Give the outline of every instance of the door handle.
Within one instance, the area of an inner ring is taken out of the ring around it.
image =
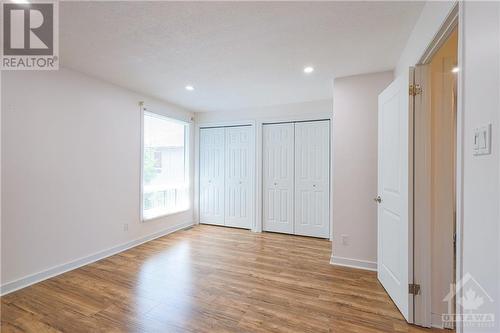
[[[379,196],[378,196],[372,200],[376,201],[377,203],[381,203],[382,202],[382,198]]]

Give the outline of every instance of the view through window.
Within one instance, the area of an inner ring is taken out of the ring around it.
[[[143,218],[148,219],[188,209],[189,205],[188,163],[187,134],[188,129],[187,124],[182,122],[151,113],[144,113],[143,182]]]

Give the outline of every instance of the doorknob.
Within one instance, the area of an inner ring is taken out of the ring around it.
[[[382,202],[382,198],[379,196],[378,196],[372,200],[376,201],[377,203],[381,203]]]

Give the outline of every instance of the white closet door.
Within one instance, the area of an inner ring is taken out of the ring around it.
[[[284,124],[271,124],[263,126],[263,230],[268,231],[290,233],[294,233],[293,224],[294,164],[294,127],[293,123],[286,123]]]
[[[251,229],[253,181],[253,163],[251,129],[250,125],[241,127],[229,127],[225,129],[225,140],[226,144],[225,161],[225,226],[245,228]]]
[[[224,170],[224,155],[225,151],[224,138],[224,128],[209,128],[207,129],[200,129],[200,223],[224,225],[224,183],[225,179]]]
[[[330,143],[329,121],[313,121],[311,122],[301,122],[295,124],[295,220],[295,234],[300,235],[329,238],[329,181]]]

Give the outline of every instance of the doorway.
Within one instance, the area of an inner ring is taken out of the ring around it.
[[[452,24],[442,39],[425,61],[414,68],[414,84],[409,94],[413,95],[414,107],[413,179],[414,273],[413,279],[414,307],[414,323],[421,326],[454,329],[453,317],[455,310],[454,288],[456,272],[456,167],[457,145],[457,74],[459,70],[458,63],[458,33],[457,24]]]

